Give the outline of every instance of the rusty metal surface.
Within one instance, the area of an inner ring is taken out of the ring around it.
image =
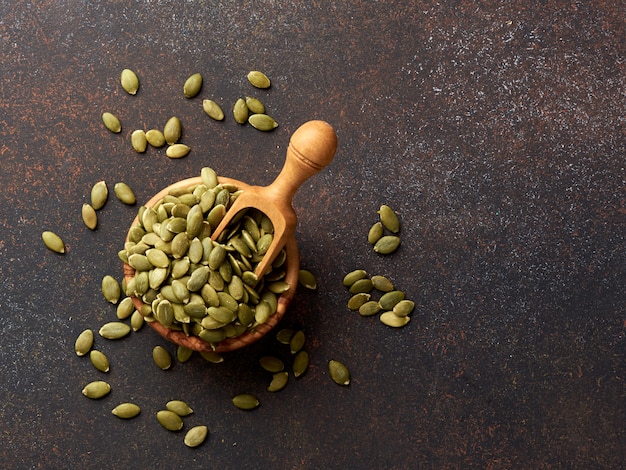
[[[624,14],[617,2],[364,2],[199,2],[57,0],[26,2],[1,0],[0,7],[0,305],[2,317],[0,349],[0,458],[5,468],[373,468],[617,468],[625,465],[624,266],[625,71]],[[312,365],[306,374],[275,395],[265,391],[270,379],[256,361],[270,351],[289,360],[289,354],[270,336],[214,366],[198,356],[163,373],[152,364],[151,351],[156,344],[175,349],[148,328],[118,342],[95,340],[113,363],[107,376],[72,352],[77,333],[115,319],[115,310],[99,293],[104,274],[123,275],[117,253],[137,209],[110,197],[94,233],[82,226],[80,208],[95,181],[125,182],[134,188],[140,203],[167,185],[212,165],[220,174],[255,184],[269,184],[280,170],[290,133],[309,119],[325,119],[336,128],[340,144],[334,163],[304,185],[295,199],[302,266],[317,274],[318,291],[299,290],[281,326],[304,327]],[[408,326],[397,331],[348,310],[343,275],[356,268],[389,276],[417,305]],[[184,128],[182,140],[193,149],[185,159],[169,160],[160,148],[137,155],[128,139],[134,128],[161,127],[171,115],[178,115]],[[169,399],[186,399],[195,410],[184,425],[207,424],[210,439],[198,450],[185,448],[182,435],[161,429],[154,415]],[[388,204],[400,214],[402,246],[391,257],[374,254],[365,237],[380,204]],[[268,134],[236,124],[228,112],[236,98],[247,95],[260,97],[281,126]],[[331,358],[348,365],[354,381],[346,388],[332,383],[325,367]],[[104,377],[114,388],[109,396],[96,402],[81,396],[83,384]],[[62,256],[47,251],[39,238],[42,230],[54,230],[66,240],[70,251]],[[118,74],[128,66],[138,73],[142,86],[134,98],[122,92]],[[144,409],[138,418],[123,422],[109,413],[121,401],[134,401]],[[195,71],[205,76],[201,95],[189,101],[182,96],[182,82]],[[230,397],[243,392],[258,394],[262,406],[249,413],[233,408]],[[215,123],[202,113],[202,98],[213,98],[228,110],[225,122]],[[268,91],[253,90],[244,77],[252,69],[264,70],[274,82]],[[120,136],[106,131],[99,117],[104,110],[118,114],[124,126]]]

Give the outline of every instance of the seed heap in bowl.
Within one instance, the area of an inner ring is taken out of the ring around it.
[[[272,269],[259,280],[253,272],[273,240],[273,227],[268,217],[253,208],[239,214],[217,241],[211,241],[211,234],[242,190],[230,183],[220,184],[214,169],[202,168],[201,183],[171,190],[151,207],[143,206],[138,210],[137,223],[130,228],[124,249],[119,252],[119,257],[135,271],[125,279],[124,293],[137,299],[136,305],[147,321],[155,321],[166,328],[200,338],[216,349],[221,341],[253,331],[277,313],[279,296],[289,290],[291,286],[285,279],[287,251],[283,249],[272,265]]]

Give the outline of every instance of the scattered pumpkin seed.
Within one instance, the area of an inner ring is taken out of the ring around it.
[[[269,79],[263,72],[257,71],[250,71],[247,76],[248,80],[253,86],[257,88],[264,89],[269,88],[271,83]]]
[[[340,385],[349,385],[351,379],[349,370],[344,364],[336,360],[330,360],[328,364],[328,368],[330,376],[334,382]]]
[[[185,402],[181,400],[172,400],[167,402],[166,409],[173,412],[181,417],[185,417],[193,413],[193,409]]]
[[[179,144],[174,144],[169,146],[166,151],[166,155],[170,158],[175,159],[182,158],[188,155],[190,151],[190,147],[181,143],[177,143]]]
[[[265,107],[262,102],[258,99],[253,97],[246,97],[245,101],[250,113],[255,114],[264,114],[265,112]]]
[[[200,354],[206,361],[215,364],[224,362],[224,359],[222,355],[213,351],[201,351]]]
[[[115,321],[106,323],[100,328],[99,335],[107,339],[120,339],[128,335],[131,331],[131,327],[125,323]]]
[[[178,344],[176,354],[178,362],[183,363],[190,359],[193,354],[193,350],[184,346]]]
[[[240,394],[236,396],[232,399],[233,404],[238,408],[244,410],[250,410],[255,408],[259,406],[259,402],[257,398],[253,395],[244,393],[245,394]]]
[[[203,80],[201,73],[195,73],[188,77],[184,84],[183,89],[184,96],[187,98],[191,98],[195,97],[199,93],[202,86]]]
[[[113,276],[109,275],[105,275],[102,280],[101,286],[103,295],[105,299],[109,302],[113,304],[117,304],[121,294],[121,289],[119,284],[117,280]]]
[[[147,143],[156,148],[159,148],[164,146],[166,142],[165,137],[161,131],[157,129],[149,129],[145,134]]]
[[[85,203],[82,205],[81,216],[84,223],[89,229],[94,230],[96,229],[98,222],[98,218],[95,210],[89,203]]]
[[[348,287],[352,286],[355,282],[359,280],[367,277],[367,273],[366,271],[361,269],[356,269],[358,270],[351,271],[350,273],[346,274],[343,280],[343,285],[347,287]]]
[[[120,79],[122,88],[130,95],[134,95],[137,93],[139,86],[139,80],[135,72],[129,69],[124,69],[121,73]]]
[[[98,350],[92,349],[90,352],[90,360],[93,366],[98,370],[102,372],[108,372],[110,369],[110,364],[108,359],[105,354]]]
[[[184,443],[189,447],[194,448],[200,446],[206,439],[208,435],[208,427],[203,425],[199,425],[191,428],[186,434],[184,438]]]
[[[379,300],[379,304],[382,310],[392,310],[396,304],[405,299],[405,295],[403,291],[393,290],[395,291],[388,292],[382,295]]]
[[[361,293],[367,293],[373,290],[373,284],[370,278],[364,278],[356,281],[350,286],[350,293],[354,294]]]
[[[61,254],[65,253],[65,245],[62,239],[55,233],[51,231],[44,231],[42,234],[42,239],[46,247],[51,250],[57,253]]]
[[[75,342],[75,351],[78,356],[84,356],[89,353],[93,345],[94,341],[94,335],[92,329],[86,329],[79,334]]]
[[[297,330],[293,335],[291,339],[289,344],[290,346],[290,350],[291,354],[295,354],[301,350],[304,345],[305,341],[305,333],[301,330]]]
[[[400,237],[391,235],[387,235],[382,237],[378,240],[374,246],[374,251],[384,255],[389,254],[393,252],[397,249],[400,244]]]
[[[126,183],[122,182],[117,182],[114,187],[114,192],[116,196],[119,200],[125,204],[130,205],[134,205],[136,202],[136,198],[134,193],[132,189]]]
[[[248,117],[248,122],[255,128],[261,131],[270,131],[278,127],[278,123],[270,116],[266,114],[253,114]]]
[[[101,381],[94,381],[89,383],[84,387],[82,391],[83,395],[89,398],[94,399],[98,399],[103,397],[107,395],[111,390],[111,386],[107,382]]]
[[[278,357],[272,356],[264,356],[259,359],[260,366],[267,371],[274,373],[282,371],[284,368],[284,363]]]
[[[370,300],[361,305],[358,310],[361,316],[371,316],[379,313],[381,309],[378,302],[374,300]]]
[[[299,283],[308,289],[312,290],[316,290],[317,286],[316,278],[311,272],[307,270],[301,269],[299,272]]]
[[[371,245],[375,245],[380,239],[384,234],[384,230],[383,226],[381,222],[375,222],[370,228],[368,232],[368,241]]]
[[[379,317],[381,322],[386,325],[392,327],[396,328],[405,326],[410,320],[410,316],[399,316],[392,312],[394,311],[385,311]]]
[[[276,335],[276,339],[281,343],[287,345],[289,345],[292,337],[294,333],[295,333],[293,329],[288,328],[284,328],[279,331]]]
[[[357,293],[350,298],[347,305],[349,309],[354,311],[358,310],[362,305],[370,300],[372,294],[366,293]]]
[[[175,413],[169,410],[161,410],[157,412],[157,419],[160,424],[166,429],[172,431],[178,431],[182,429],[183,425],[183,421],[181,417]]]
[[[116,116],[109,112],[104,112],[102,115],[102,120],[106,128],[113,133],[117,133],[121,132],[121,124],[119,120]]]
[[[137,310],[136,310],[132,313],[131,318],[131,327],[134,332],[138,331],[142,328],[145,323],[145,320],[143,315]]]
[[[141,410],[139,406],[133,403],[121,403],[112,410],[112,414],[122,419],[130,419],[135,417],[140,414]]]
[[[385,205],[381,205],[379,211],[377,212],[380,216],[380,220],[383,226],[393,233],[398,233],[400,229],[400,225],[398,217],[395,213],[389,206]]]
[[[233,116],[236,122],[240,124],[244,124],[247,122],[248,118],[249,111],[247,106],[243,98],[236,99],[233,109]]]
[[[165,124],[163,132],[165,140],[167,144],[172,145],[176,143],[180,138],[182,134],[182,127],[180,119],[176,116],[172,116]]]
[[[105,204],[108,198],[108,189],[105,181],[99,181],[93,185],[90,196],[91,200],[91,206],[96,210],[101,209]]]
[[[203,102],[203,109],[206,114],[213,119],[217,121],[220,121],[224,119],[224,113],[221,107],[214,101],[206,98]]]
[[[308,368],[309,362],[309,357],[308,352],[304,350],[300,350],[295,354],[292,365],[292,369],[294,377],[298,378],[304,374]]]
[[[406,316],[412,313],[415,305],[413,301],[404,299],[400,301],[394,305],[392,310],[395,315],[402,316]]]
[[[394,288],[393,284],[389,279],[384,276],[376,275],[371,278],[373,285],[375,289],[381,292],[389,292],[395,289]]]
[[[160,346],[154,346],[152,353],[153,360],[158,367],[163,370],[166,370],[170,368],[172,364],[172,358],[169,352],[164,347]]]
[[[131,135],[131,144],[134,149],[137,153],[142,153],[146,151],[148,143],[145,130],[138,129],[133,131]]]

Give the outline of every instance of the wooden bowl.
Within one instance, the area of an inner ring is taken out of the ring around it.
[[[298,281],[299,265],[299,254],[295,237],[288,238],[285,246],[286,252],[286,275],[284,280],[290,285],[289,289],[278,296],[277,311],[263,324],[258,326],[252,331],[248,331],[237,337],[224,339],[214,348],[211,344],[194,335],[187,335],[183,332],[174,330],[163,326],[157,321],[147,322],[155,331],[165,338],[174,343],[196,351],[212,351],[220,353],[238,349],[257,341],[274,328],[284,315],[295,293]],[[152,197],[145,205],[149,208],[153,206],[173,189],[191,187],[201,183],[201,177],[195,177],[180,181],[163,189]],[[249,185],[234,179],[223,177],[218,177],[218,182],[222,184],[234,184],[240,189],[246,189]],[[124,262],[124,276],[127,282],[134,277],[135,269]],[[140,298],[131,297],[135,306],[139,311],[143,303]],[[138,223],[137,216],[131,225],[131,227]],[[128,234],[125,240],[128,241]]]

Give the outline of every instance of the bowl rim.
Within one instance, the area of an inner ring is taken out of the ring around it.
[[[289,284],[289,289],[278,296],[277,310],[266,322],[258,326],[251,331],[247,331],[239,336],[222,340],[215,346],[199,337],[192,335],[163,326],[157,321],[147,322],[150,327],[163,337],[175,344],[200,352],[210,351],[219,353],[232,351],[253,343],[259,340],[275,327],[285,314],[295,294],[298,282],[299,264],[299,255],[296,238],[292,236],[287,241],[285,247],[287,255],[285,260],[286,266],[285,282]],[[202,183],[201,177],[194,177],[181,180],[162,189],[143,205],[147,207],[152,207],[173,189],[193,186]],[[218,176],[218,184],[232,184],[243,190],[249,187],[250,185],[232,178]],[[123,262],[124,277],[127,283],[135,274],[135,269],[127,263]],[[141,306],[145,304],[138,297],[130,296],[137,310],[141,312]],[[125,238],[126,243],[129,239],[130,230],[138,223],[138,215],[136,215],[131,224]]]

